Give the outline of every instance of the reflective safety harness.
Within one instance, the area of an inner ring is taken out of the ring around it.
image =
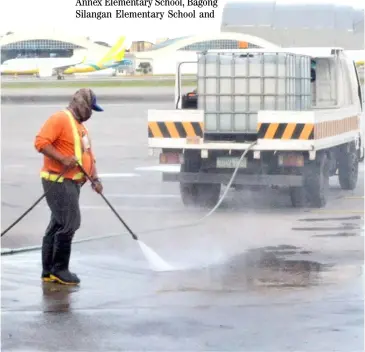
[[[82,153],[81,141],[73,115],[67,110],[64,110],[68,117],[70,122],[73,134],[74,140],[74,150],[75,156],[77,159],[80,165],[82,166]],[[53,182],[57,182],[61,183],[64,181],[64,177],[57,174],[46,172],[48,171],[42,171],[40,174],[42,178]],[[79,172],[74,175],[73,180],[79,180],[83,178],[84,176],[83,172]]]

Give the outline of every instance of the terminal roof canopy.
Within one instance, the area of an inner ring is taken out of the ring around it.
[[[330,4],[281,4],[277,1],[255,2],[242,1],[240,2],[228,2],[224,8],[223,13],[221,27],[222,32],[239,32],[259,37],[279,46],[286,47],[341,47],[347,50],[364,50],[364,9],[355,9],[351,6]]]

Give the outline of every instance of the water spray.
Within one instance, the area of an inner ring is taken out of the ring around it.
[[[144,243],[143,243],[126,223],[105,196],[100,191],[100,195],[114,214],[127,230],[134,240],[137,241],[142,252],[148,261],[151,267],[152,267],[157,271],[171,271],[175,269],[160,257],[160,256]],[[82,165],[78,164],[82,172],[86,175],[87,179],[91,182],[92,185],[95,189],[95,183],[82,166]]]

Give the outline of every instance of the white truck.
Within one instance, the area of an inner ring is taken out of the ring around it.
[[[235,169],[236,175],[230,185],[236,189],[254,186],[276,186],[289,188],[293,207],[305,206],[322,207],[326,206],[329,184],[329,177],[337,175],[342,190],[354,190],[357,184],[359,163],[364,157],[363,126],[363,103],[361,85],[354,62],[339,48],[321,49],[321,55],[317,55],[315,49],[280,49],[271,50],[260,49],[246,50],[216,50],[199,53],[197,63],[197,89],[186,95],[181,94],[181,67],[184,63],[178,65],[176,76],[176,91],[175,110],[148,110],[148,145],[151,155],[159,154],[161,164],[180,164],[180,171],[163,173],[163,182],[179,182],[182,200],[185,205],[214,206],[219,199],[222,184],[227,186]]]

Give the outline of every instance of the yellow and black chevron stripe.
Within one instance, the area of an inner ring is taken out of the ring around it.
[[[199,122],[175,122],[171,121],[165,122],[159,122],[153,121],[148,123],[148,138],[176,138],[199,137],[203,137],[203,123]]]
[[[267,139],[296,140],[310,140],[314,139],[314,124],[306,123],[302,124],[298,123],[258,123],[258,139]]]

